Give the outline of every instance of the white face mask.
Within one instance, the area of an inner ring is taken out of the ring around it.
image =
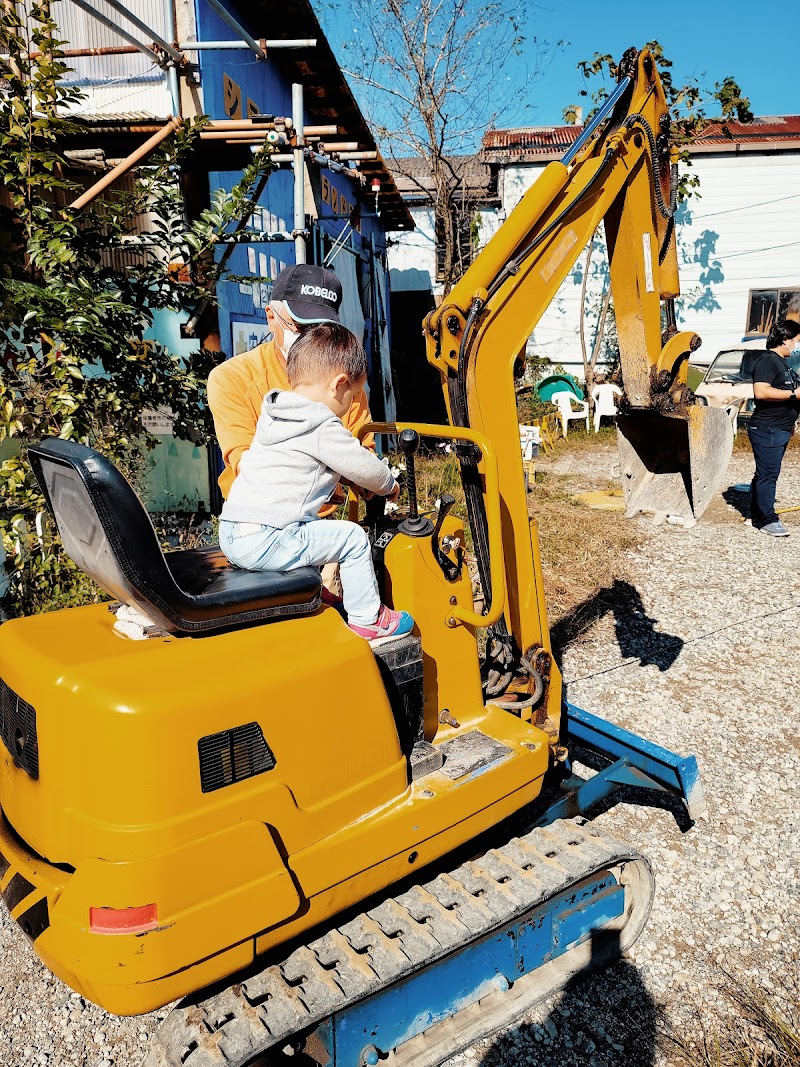
[[[283,332],[283,343],[282,350],[284,357],[288,357],[289,351],[294,343],[300,335],[298,332],[290,331],[284,327]]]

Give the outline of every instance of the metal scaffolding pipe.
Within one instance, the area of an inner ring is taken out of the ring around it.
[[[337,173],[341,173],[355,180],[361,181],[362,175],[359,170],[350,168],[339,162],[306,148],[302,150],[305,156],[312,162],[320,164]],[[285,163],[294,163],[294,153],[277,153],[269,156],[271,162],[278,164]],[[251,150],[255,152],[255,147],[251,145]]]
[[[338,153],[341,160],[366,161],[375,160],[379,159],[379,154],[376,150],[348,151]]]
[[[305,153],[299,137],[298,143],[292,154],[294,181],[294,231],[301,231],[305,230],[305,205],[304,201],[305,181]],[[304,129],[303,86],[298,83],[292,83],[292,117],[294,128],[299,131]],[[296,263],[301,264],[307,262],[305,238],[298,234],[295,240],[295,255]]]
[[[285,125],[287,130],[295,128],[291,117],[271,116],[269,121],[262,121],[258,119],[219,119],[211,120],[207,127],[214,130],[247,131],[257,132],[272,129],[279,125]],[[346,135],[346,131],[334,125],[329,126],[303,126],[303,133],[304,137],[330,136]]]
[[[177,65],[171,63],[166,69],[168,89],[170,94],[172,111],[173,117],[179,117],[181,114],[180,89]]]
[[[265,51],[224,6],[220,2],[220,0],[207,0],[208,4],[231,29],[241,38],[260,60],[266,60],[267,56]]]
[[[359,141],[351,141],[338,143],[332,142],[322,142],[315,145],[315,148],[319,149],[324,154],[344,152],[351,152],[359,150]]]
[[[267,132],[275,128],[277,124],[273,121],[267,122],[253,122],[250,120],[212,120],[207,123],[207,129],[212,131],[221,132],[228,134],[249,133],[256,137],[262,131]]]
[[[237,41],[187,41],[179,42],[178,47],[181,51],[190,52],[208,50],[223,50],[248,48],[252,46],[245,40]],[[317,39],[293,39],[289,40],[267,39],[262,42],[267,50],[289,48],[317,47]]]
[[[143,43],[137,39],[126,30],[115,23],[93,7],[85,0],[72,0],[76,5],[88,14],[120,36],[139,51],[153,59],[160,67],[165,67],[168,61],[157,54],[152,47]]]
[[[320,125],[316,126],[303,126],[303,133],[305,137],[328,136],[335,136],[348,132],[335,125]]]
[[[328,168],[337,173],[341,173],[350,176],[356,176],[360,179],[360,174],[345,165],[341,162],[333,160],[329,157],[312,151],[308,153],[310,160]]]
[[[58,53],[59,58],[86,58],[98,56],[133,54],[140,52],[140,48],[133,46],[112,46],[108,47],[70,49],[60,49]],[[36,59],[41,58],[43,53],[36,51],[22,54],[21,58]],[[1,53],[0,60],[8,62],[11,58],[10,53]]]
[[[120,14],[144,34],[148,39],[153,41],[162,51],[172,59],[174,63],[183,64],[184,58],[180,52],[152,30],[148,25],[143,22],[124,5],[118,0],[104,0],[108,5]]]
[[[217,129],[215,126],[210,129],[205,129],[201,131],[201,136],[209,136],[213,139],[225,138],[230,140],[261,141],[271,136],[281,136],[275,134],[273,128],[265,126],[262,131],[257,127],[253,127],[249,129]]]
[[[173,117],[167,124],[107,173],[73,202],[70,206],[72,210],[80,210],[95,199],[102,192],[135,166],[142,159],[151,153],[156,147],[176,130],[181,123],[181,118]]]

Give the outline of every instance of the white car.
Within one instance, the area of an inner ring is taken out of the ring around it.
[[[739,403],[737,420],[740,425],[748,421],[754,406],[754,397],[752,375],[757,358],[767,349],[764,337],[754,340],[744,341],[737,345],[719,351],[706,372],[702,382],[694,391],[697,395],[705,398],[709,406],[726,407]],[[797,370],[800,365],[800,355],[789,357],[789,365]]]

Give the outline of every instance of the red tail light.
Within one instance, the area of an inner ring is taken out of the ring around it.
[[[157,905],[153,903],[144,906],[119,909],[106,907],[90,908],[90,931],[97,933],[109,934],[136,933],[154,929],[158,926]]]

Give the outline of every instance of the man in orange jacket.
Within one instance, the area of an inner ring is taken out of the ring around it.
[[[289,389],[286,359],[292,343],[307,326],[327,321],[338,322],[342,296],[341,282],[333,271],[309,263],[287,266],[276,278],[266,316],[272,335],[271,340],[224,362],[213,370],[208,381],[208,401],[214,420],[216,435],[225,465],[219,480],[223,496],[227,497],[237,473],[240,459],[252,442],[265,393],[273,389]],[[365,391],[360,389],[342,422],[354,435],[371,419]],[[327,517],[335,512],[337,505],[332,502],[321,509],[320,516]],[[369,447],[374,447],[374,438],[368,434],[363,443]]]

